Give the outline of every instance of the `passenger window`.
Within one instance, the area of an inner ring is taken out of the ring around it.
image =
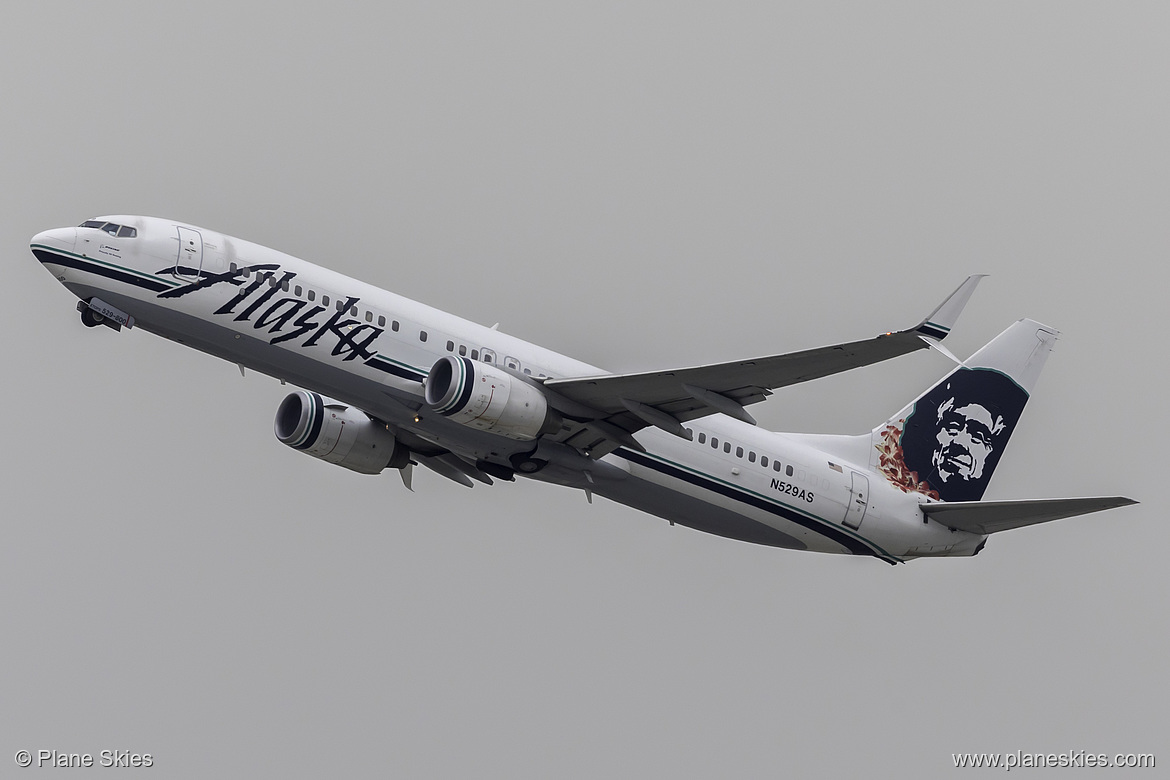
[[[478,360],[479,356],[479,353],[477,349],[473,349],[471,350],[471,354],[470,356],[472,360]]]
[[[425,342],[427,341],[427,332],[425,331],[420,331],[420,341]]]
[[[744,451],[742,447],[737,447],[736,450],[736,456],[740,458],[744,457]]]
[[[118,232],[118,237],[127,238],[132,238],[136,237],[137,233],[136,229],[132,227],[126,226],[121,226]]]
[[[531,375],[531,370],[527,368],[524,368],[522,372],[526,375]]]
[[[781,472],[782,465],[780,461],[774,461],[773,464],[773,470],[777,472]]]
[[[365,313],[365,319],[367,323],[369,323],[373,321],[373,314],[372,312],[367,310]]]
[[[756,460],[756,454],[754,451],[750,451],[748,455],[748,458],[749,462],[754,463]]]
[[[711,440],[711,446],[716,449],[718,449],[719,443],[717,437],[712,437]]]
[[[448,340],[446,344],[446,349],[450,352],[454,351],[454,344],[452,341]]]
[[[729,442],[724,442],[723,449],[724,453],[730,453],[731,451],[731,443]]]
[[[323,306],[328,307],[329,305],[329,296],[327,295],[322,295],[321,301]]]
[[[297,297],[302,297],[303,289],[300,285],[296,285],[294,289],[294,295]]]
[[[378,319],[378,326],[380,327],[384,327],[386,322],[385,317],[379,314]]]
[[[706,434],[702,432],[701,431],[698,435],[698,441],[701,445],[706,443]]]
[[[794,470],[792,466],[788,465],[785,470],[785,474],[789,477],[793,477]]]
[[[350,316],[354,317],[358,316],[358,311],[356,306],[352,306],[350,310]]]
[[[463,356],[467,356],[467,349],[465,345],[459,345],[458,350],[459,355]]]
[[[760,465],[765,468],[769,465],[769,460],[767,456],[761,456],[760,461]]]
[[[281,282],[281,287],[284,292],[288,292],[290,287],[288,280],[286,279]]]
[[[510,369],[517,370],[519,369],[520,365],[519,361],[509,356],[505,356],[505,366]]]
[[[336,302],[335,306],[337,311],[340,312],[344,311],[345,305],[344,307],[344,302],[339,299]]]
[[[307,297],[309,301],[314,301],[316,296],[316,295],[315,291],[310,289],[307,293]]]
[[[399,330],[399,323],[397,320],[393,320],[395,321],[392,321],[392,331],[394,332],[398,332]]]
[[[229,264],[229,269],[232,274],[235,274],[237,271],[237,263],[233,262]]]

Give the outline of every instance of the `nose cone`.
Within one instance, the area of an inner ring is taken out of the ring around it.
[[[67,227],[48,230],[37,234],[30,240],[30,247],[36,255],[37,248],[60,249],[72,252],[75,248],[77,229],[73,227]]]

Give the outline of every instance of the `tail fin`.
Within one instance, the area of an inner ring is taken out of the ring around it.
[[[1022,319],[1009,327],[929,390],[872,433],[873,467],[892,483],[906,492],[917,492],[946,501],[977,501],[982,497],[1056,339],[1058,332],[1032,320]]]

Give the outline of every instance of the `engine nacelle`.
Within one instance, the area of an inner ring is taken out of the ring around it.
[[[318,458],[364,474],[376,474],[388,467],[403,468],[409,460],[409,451],[383,426],[376,423],[361,411],[303,390],[292,393],[283,400],[278,408],[274,425],[275,436],[284,444]]]
[[[425,401],[433,411],[462,424],[517,440],[530,441],[559,428],[561,423],[560,415],[549,407],[546,397],[539,389],[493,365],[470,360],[465,357],[445,356],[434,364],[424,383]]]

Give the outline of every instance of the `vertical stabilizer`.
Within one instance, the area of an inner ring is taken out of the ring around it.
[[[1056,339],[1058,332],[1032,320],[1020,319],[948,375],[872,433],[872,467],[900,489],[948,501],[972,501],[981,499]]]

